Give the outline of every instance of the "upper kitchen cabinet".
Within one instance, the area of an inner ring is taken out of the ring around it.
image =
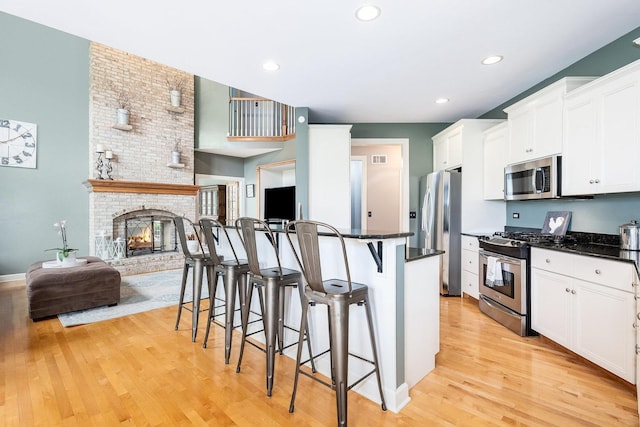
[[[493,127],[488,129],[484,132],[483,163],[483,195],[485,200],[504,200],[504,169],[507,164],[508,140],[508,133],[507,122],[503,122]]]
[[[462,164],[462,127],[451,127],[433,137],[433,171],[459,168]]]
[[[563,138],[563,106],[565,94],[593,80],[593,77],[566,77],[523,99],[503,110],[508,114],[508,124],[509,146],[508,164],[513,164],[561,153]]]
[[[505,122],[502,120],[462,119],[445,129],[433,137],[434,147],[434,158],[436,157],[438,144],[443,142],[456,148],[459,152],[459,159],[455,162],[449,162],[448,167],[439,169],[449,169],[461,167],[462,173],[461,198],[461,232],[466,233],[493,232],[504,227],[506,219],[505,201],[488,201],[483,198],[483,131]]]
[[[640,160],[640,62],[639,60],[594,81],[567,95],[565,102],[564,134],[562,166],[562,195],[587,195],[605,193],[640,191],[640,170],[637,165]]]

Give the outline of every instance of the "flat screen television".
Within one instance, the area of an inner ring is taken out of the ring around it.
[[[289,187],[267,188],[264,191],[264,217],[266,221],[295,220],[295,186],[287,186]]]

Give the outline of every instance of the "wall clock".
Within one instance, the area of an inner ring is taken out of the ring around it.
[[[31,168],[36,168],[37,132],[37,126],[36,124],[7,119],[0,119],[0,166]]]

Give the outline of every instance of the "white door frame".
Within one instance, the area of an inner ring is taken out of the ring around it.
[[[361,229],[368,229],[367,200],[367,155],[352,155],[350,160],[362,161],[362,166],[361,189],[360,188],[361,196]]]

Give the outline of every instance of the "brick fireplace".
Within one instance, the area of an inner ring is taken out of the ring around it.
[[[89,191],[89,253],[96,256],[96,240],[105,237],[113,241],[119,238],[127,240],[124,219],[140,214],[161,216],[164,224],[169,227],[167,219],[174,215],[183,215],[193,220],[196,216],[196,197],[198,187],[194,185],[193,155],[194,139],[194,98],[193,75],[93,42],[90,48],[91,61],[90,72],[90,122],[89,177],[96,177],[97,144],[113,152],[112,179],[89,179],[84,183]],[[141,251],[134,256],[112,257],[106,261],[119,270],[123,275],[136,274],[182,267],[184,259],[180,251],[166,250],[162,251]],[[118,101],[123,95],[129,102],[131,130],[115,126]],[[171,108],[167,80],[184,80],[181,109]],[[176,165],[171,159],[171,152],[176,143],[180,148],[180,163]],[[166,238],[168,247],[176,247],[169,234]]]

